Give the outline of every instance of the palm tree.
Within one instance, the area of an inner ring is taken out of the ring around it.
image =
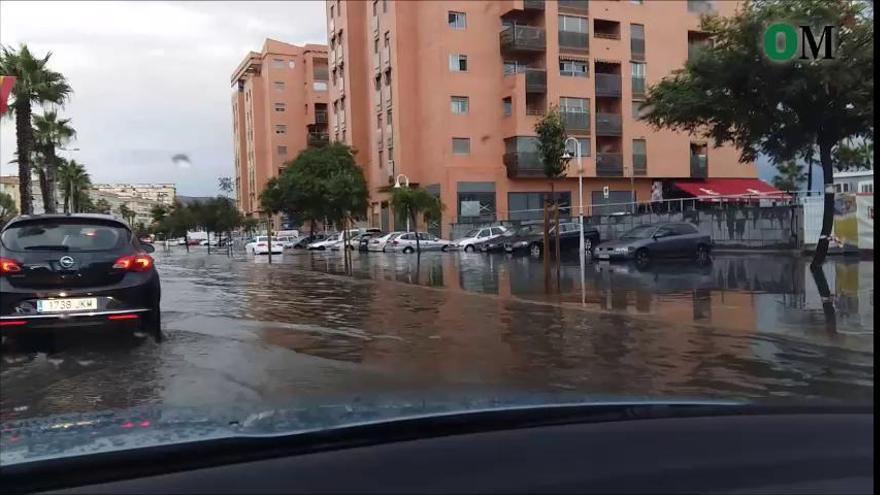
[[[135,216],[135,212],[128,207],[124,202],[118,206],[117,212],[125,219],[128,224],[133,226]]]
[[[796,191],[800,190],[801,184],[805,181],[806,177],[800,166],[793,160],[776,165],[777,174],[773,179],[773,185],[778,189],[782,191]]]
[[[91,179],[84,166],[73,160],[68,161],[60,159],[58,171],[58,177],[64,200],[64,213],[81,211],[83,204],[83,199],[91,183]]]
[[[22,214],[33,214],[30,178],[34,139],[31,123],[32,113],[32,104],[44,104],[48,103],[63,104],[72,91],[64,76],[47,68],[47,64],[51,56],[51,52],[40,58],[35,57],[23,43],[18,50],[4,46],[0,52],[0,74],[16,77],[16,83],[11,93],[13,101],[9,108],[15,114],[21,203]]]
[[[56,183],[58,163],[58,158],[56,154],[56,147],[60,147],[68,143],[75,135],[75,131],[69,124],[71,119],[59,119],[56,110],[46,111],[41,115],[33,116],[35,148],[42,156],[44,173],[40,175],[41,181],[46,183],[42,188],[44,195],[43,200],[46,213],[53,213],[57,212],[56,197]]]

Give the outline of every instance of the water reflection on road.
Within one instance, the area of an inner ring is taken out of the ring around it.
[[[628,265],[590,264],[582,294],[577,258],[564,260],[558,292],[546,294],[541,261],[498,255],[429,253],[421,256],[353,254],[354,276],[344,275],[340,254],[293,252],[272,261],[180,252],[156,253],[163,282],[163,325],[167,339],[161,343],[69,334],[4,351],[0,372],[2,419],[153,404],[216,407],[232,403],[277,403],[312,397],[366,396],[411,391],[426,394],[455,391],[560,391],[619,396],[679,396],[773,400],[873,401],[873,262],[831,262],[825,267],[839,307],[837,332],[826,331],[819,299],[802,259],[761,256],[717,257],[708,268],[668,263],[644,271]]]

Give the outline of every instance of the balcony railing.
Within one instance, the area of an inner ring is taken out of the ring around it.
[[[508,178],[540,178],[545,176],[543,164],[540,157],[540,153],[536,152],[512,152],[503,154],[503,162],[506,168]]]
[[[622,133],[622,118],[620,114],[604,113],[600,112],[596,114],[596,136],[620,136]]]
[[[642,176],[647,175],[647,156],[643,154],[633,154],[633,174],[637,176]]]
[[[580,111],[564,110],[560,112],[564,127],[568,131],[579,131],[582,133],[590,130],[590,114],[585,111]]]
[[[708,170],[707,155],[691,155],[690,160],[690,177],[695,178],[708,178]]]
[[[646,93],[646,82],[644,78],[632,78],[631,82],[632,86],[632,97],[644,97]]]
[[[618,40],[620,39],[620,33],[618,32],[594,31],[594,37],[603,39]]]
[[[559,12],[563,13],[567,12],[570,13],[587,14],[589,11],[588,4],[588,0],[558,0],[558,8]]]
[[[621,95],[621,76],[617,74],[603,73],[595,73],[596,88],[595,93],[598,96],[612,97]]]
[[[315,116],[315,123],[318,124],[325,124],[325,126],[328,122],[328,113],[325,111],[316,111]]]
[[[534,68],[523,66],[505,65],[505,76],[515,76],[518,74],[524,74],[525,82],[525,89],[526,93],[545,93],[547,88],[547,83],[546,70],[538,68]]]
[[[687,0],[687,8],[689,12],[701,14],[708,14],[714,11],[714,7],[709,0]]]
[[[588,34],[586,33],[571,31],[562,31],[558,31],[558,41],[560,49],[566,50],[589,51],[589,41]]]
[[[631,38],[631,59],[635,61],[645,61],[645,42],[644,38]]]
[[[541,11],[545,10],[545,0],[523,0],[523,6],[524,10]]]
[[[546,103],[533,103],[526,105],[525,112],[527,116],[541,116],[545,115],[546,111]]]
[[[504,28],[500,33],[500,42],[502,50],[510,52],[542,52],[546,50],[546,39],[545,30],[539,27],[516,25],[512,25]]]
[[[325,145],[329,143],[329,133],[325,132],[308,132],[307,139],[307,146],[320,146]]]
[[[596,175],[602,177],[623,177],[623,165],[622,154],[618,153],[600,153],[602,152],[596,154]]]

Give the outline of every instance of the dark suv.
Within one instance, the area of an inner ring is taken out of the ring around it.
[[[0,327],[1,332],[74,327],[108,326],[145,331],[157,340],[161,339],[160,320],[160,280],[150,253],[155,249],[149,244],[141,244],[128,226],[108,215],[84,214],[64,215],[49,214],[16,217],[0,230]]]
[[[504,250],[509,253],[515,253],[519,252],[528,253],[534,256],[541,256],[544,251],[543,240],[543,224],[533,224],[522,227],[513,235],[504,239]],[[578,250],[580,244],[579,240],[580,226],[577,222],[560,222],[560,250],[564,251],[572,249]],[[600,232],[592,225],[584,224],[583,228],[584,244],[584,251],[592,253],[593,248],[600,242]],[[550,228],[550,240],[551,246],[555,243],[556,235],[556,225]]]

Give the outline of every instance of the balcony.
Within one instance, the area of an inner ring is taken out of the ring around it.
[[[585,111],[579,111],[563,110],[560,113],[566,131],[573,132],[580,134],[589,133],[590,127],[590,114]]]
[[[622,118],[621,114],[605,113],[600,112],[596,114],[596,136],[620,136],[622,133]]]
[[[319,131],[314,131],[310,130],[307,134],[307,146],[312,147],[324,146],[329,143],[329,134],[330,133],[326,132],[326,126],[323,132]]]
[[[708,170],[707,155],[691,155],[690,160],[690,178],[708,178]]]
[[[500,33],[500,42],[502,51],[507,52],[544,52],[546,49],[546,38],[544,29],[539,27],[515,25],[511,25],[504,28]]]
[[[328,115],[326,111],[316,111],[315,116],[315,124],[322,124],[326,126],[328,122]]]
[[[558,31],[558,41],[560,50],[575,51],[589,51],[589,39],[587,33],[571,31]]]
[[[510,76],[521,77],[518,75],[523,74],[526,93],[546,93],[547,87],[547,81],[546,72],[544,69],[521,66],[511,67],[505,67],[505,75]]]
[[[638,176],[643,176],[647,175],[647,156],[643,154],[633,154],[633,175]]]
[[[558,0],[558,9],[560,13],[571,13],[585,15],[589,13],[588,0]]]
[[[595,76],[596,85],[595,94],[598,97],[619,97],[621,94],[621,77],[619,74],[601,73],[596,73]]]
[[[632,88],[632,94],[633,98],[644,98],[646,94],[646,82],[644,78],[634,78],[631,80]]]
[[[512,179],[521,178],[544,178],[545,175],[542,161],[538,152],[511,152],[503,154],[503,162],[507,171],[507,177]]]
[[[545,0],[523,0],[523,9],[529,11],[541,11],[545,10]]]
[[[714,8],[709,0],[687,0],[687,9],[689,12],[701,14],[709,14],[714,12]]]
[[[596,154],[596,175],[599,177],[623,177],[623,165],[622,154],[618,153],[600,153],[602,152]]]

